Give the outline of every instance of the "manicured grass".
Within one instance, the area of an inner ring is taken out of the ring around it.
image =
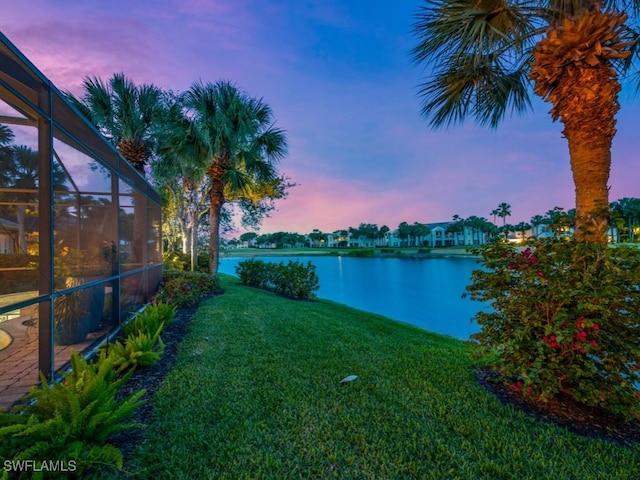
[[[327,301],[301,302],[281,298],[271,293],[240,286],[234,277],[220,276],[226,293],[203,304],[193,320],[170,375],[154,397],[154,418],[129,470],[143,469],[141,478],[256,479],[318,478],[355,479],[640,479],[640,447],[622,447],[607,442],[579,437],[504,406],[477,385],[462,342]],[[354,373],[359,378],[343,386],[340,379]]]

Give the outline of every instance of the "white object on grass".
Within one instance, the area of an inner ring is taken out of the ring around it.
[[[345,384],[350,382],[358,378],[357,375],[349,375],[340,381],[341,384]]]

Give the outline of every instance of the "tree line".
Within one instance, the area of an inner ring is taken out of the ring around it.
[[[350,227],[326,233],[316,229],[307,234],[291,232],[280,232],[259,234],[255,232],[244,232],[239,238],[227,241],[228,245],[233,247],[245,242],[261,247],[274,245],[278,248],[310,246],[314,244],[327,242],[329,234],[333,235],[337,247],[348,247],[348,238],[361,238],[373,241],[383,239],[390,231],[408,246],[421,246],[421,239],[432,233],[427,225],[416,221],[412,223],[402,221],[393,232],[386,224],[381,226],[371,223],[362,223],[357,227]],[[575,229],[575,209],[565,210],[560,207],[555,207],[542,215],[533,215],[529,222],[523,221],[516,224],[507,223],[506,219],[511,216],[511,205],[504,202],[489,213],[493,216],[493,222],[484,217],[472,216],[463,218],[455,214],[445,231],[453,235],[461,235],[466,228],[471,229],[472,240],[477,241],[482,234],[495,239],[502,235],[507,240],[509,233],[519,233],[520,238],[526,238],[528,231],[532,237],[538,237],[543,226],[555,236]],[[610,204],[610,223],[619,230],[621,240],[634,241],[640,228],[640,198],[625,197]],[[497,218],[502,218],[501,225],[498,225]]]

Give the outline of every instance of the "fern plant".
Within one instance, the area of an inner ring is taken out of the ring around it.
[[[140,390],[121,400],[116,399],[117,390],[130,376],[131,372],[117,378],[114,360],[102,353],[96,363],[90,363],[76,352],[71,352],[71,371],[65,375],[62,382],[50,385],[41,372],[42,388],[33,387],[28,396],[33,402],[0,417],[0,452],[5,459],[20,460],[43,458],[54,461],[67,462],[73,461],[74,475],[80,478],[102,470],[107,466],[122,470],[123,459],[120,450],[106,442],[115,433],[142,426],[137,423],[125,422],[143,402],[141,398],[146,391]]]
[[[144,332],[132,333],[122,343],[118,341],[109,346],[109,358],[113,359],[115,366],[120,370],[126,369],[137,366],[150,366],[155,364],[164,352],[164,344],[160,336],[164,324],[160,324],[154,334],[150,335]]]
[[[157,302],[157,304],[149,304],[142,312],[137,315],[129,322],[122,327],[123,336],[127,337],[133,334],[144,333],[153,336],[160,326],[173,320],[175,313],[175,309],[166,302]],[[163,304],[160,306],[156,305]]]

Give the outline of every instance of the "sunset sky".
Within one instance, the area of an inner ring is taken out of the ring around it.
[[[420,1],[348,0],[160,0],[152,2],[122,1],[30,0],[3,7],[0,30],[59,88],[79,94],[84,76],[108,77],[120,71],[138,83],[153,83],[166,90],[185,91],[196,79],[207,83],[227,78],[251,96],[262,97],[272,108],[279,127],[287,131],[289,152],[279,169],[297,185],[264,223],[261,232],[288,231],[307,233],[316,228],[326,232],[366,223],[386,224],[393,229],[401,223],[449,221],[454,214],[486,216],[502,201],[512,204],[511,224],[560,206],[569,209],[575,205],[566,141],[561,137],[561,124],[553,124],[548,114],[549,106],[538,100],[529,115],[508,119],[494,131],[474,126],[472,119],[463,125],[434,131],[420,115],[417,88],[425,71],[411,63],[410,52],[416,41],[411,29]],[[640,98],[623,93],[618,120],[618,134],[614,141],[610,200],[640,195],[640,171],[638,164],[637,118],[640,114]]]

